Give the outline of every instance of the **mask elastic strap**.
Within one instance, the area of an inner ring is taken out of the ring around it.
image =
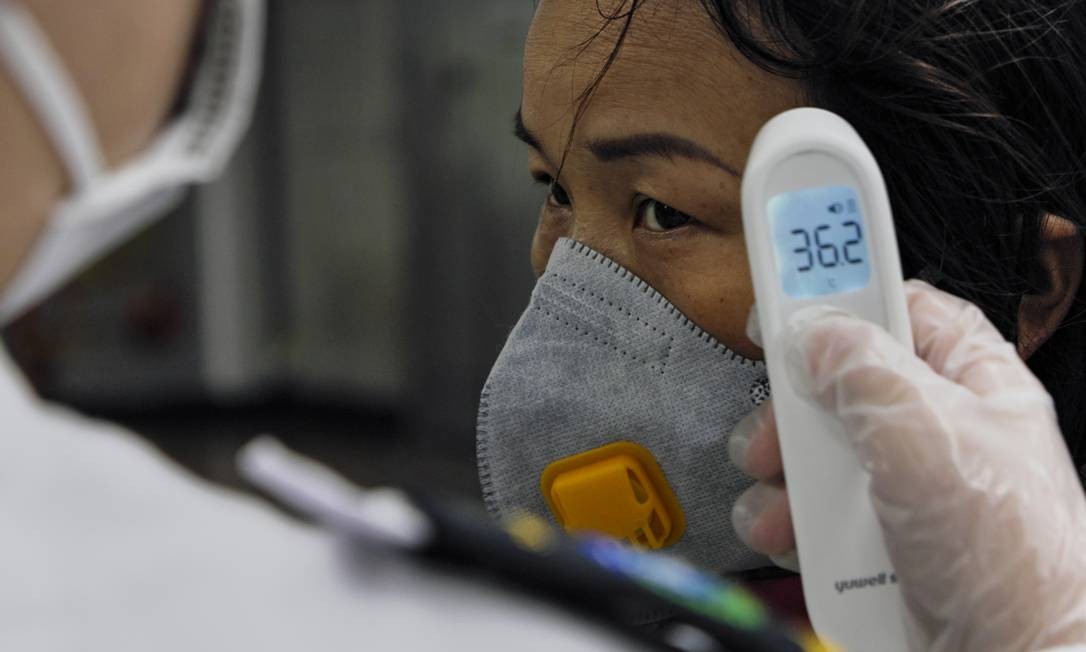
[[[0,0],[0,55],[27,101],[36,112],[39,120],[64,164],[76,192],[88,186],[105,168],[96,134],[79,92],[63,64],[32,16],[24,9],[11,2]]]

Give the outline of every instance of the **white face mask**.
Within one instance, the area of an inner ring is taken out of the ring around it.
[[[182,111],[141,155],[116,170],[107,170],[89,115],[70,76],[29,13],[8,0],[0,0],[0,60],[38,117],[68,172],[72,194],[57,203],[31,254],[0,297],[0,327],[50,295],[66,281],[178,202],[188,184],[210,181],[220,174],[250,121],[259,78],[263,31],[263,0],[217,0],[208,19],[206,42]]]

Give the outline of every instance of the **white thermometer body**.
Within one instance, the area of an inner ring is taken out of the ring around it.
[[[821,109],[803,108],[785,112],[765,124],[754,142],[743,179],[742,200],[744,227],[792,514],[806,603],[816,633],[848,650],[907,651],[900,591],[869,496],[869,478],[845,438],[837,418],[796,395],[788,380],[781,354],[781,330],[792,312],[813,304],[828,304],[883,327],[912,350],[912,342],[901,269],[888,196],[878,164],[855,130],[839,116]]]

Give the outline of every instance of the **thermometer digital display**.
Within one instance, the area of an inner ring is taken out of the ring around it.
[[[767,209],[771,222],[778,270],[783,291],[793,298],[809,298],[861,289],[868,284],[870,277],[869,257],[866,244],[864,222],[856,190],[845,184],[804,189],[778,194],[769,199]]]

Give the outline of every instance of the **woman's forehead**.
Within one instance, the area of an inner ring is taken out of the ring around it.
[[[717,155],[741,165],[757,130],[770,117],[799,103],[799,91],[795,82],[770,75],[745,59],[718,30],[701,4],[687,0],[654,0],[640,4],[617,56],[593,94],[591,102],[578,120],[576,140],[610,137],[636,132],[668,132],[710,143]],[[544,0],[539,3],[525,49],[522,109],[525,124],[553,147],[563,147],[585,90],[595,81],[614,50],[626,18],[620,17],[610,20],[601,15],[594,2],[582,0]]]

